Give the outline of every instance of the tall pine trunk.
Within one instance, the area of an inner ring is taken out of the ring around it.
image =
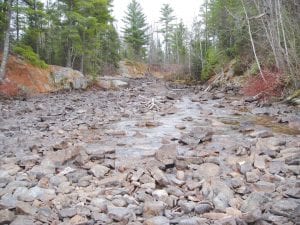
[[[7,20],[7,28],[5,33],[4,46],[2,60],[0,70],[0,84],[5,79],[6,71],[6,66],[8,59],[9,55],[10,37],[10,32],[11,26],[10,28],[11,18],[11,13],[12,15],[11,9],[13,0],[8,0],[7,3],[7,16],[6,14]]]

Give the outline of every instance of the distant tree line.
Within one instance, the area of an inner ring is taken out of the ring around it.
[[[234,60],[234,72],[238,75],[248,71],[254,74],[259,74],[264,80],[264,68],[271,68],[279,71],[284,74],[286,82],[298,88],[300,84],[300,2],[295,0],[286,1],[282,0],[206,0],[190,28],[174,15],[174,11],[169,4],[163,4],[160,11],[161,15],[155,24],[149,25],[142,7],[138,1],[132,0],[126,10],[126,14],[123,19],[124,25],[120,38],[113,24],[114,20],[111,14],[112,0],[55,0],[44,3],[40,0],[1,0],[0,5],[0,38],[3,51],[3,59],[10,50],[23,55],[40,66],[44,66],[43,62],[71,67],[87,74],[100,75],[106,67],[113,68],[118,67],[118,61],[122,58],[146,62],[150,64],[167,65],[177,64],[185,68],[185,73],[196,79],[205,80],[220,72],[223,66]],[[3,74],[4,59],[2,63],[0,74]]]
[[[120,41],[116,30],[113,24],[113,18],[111,15],[111,0],[49,0],[45,1],[37,0],[5,0],[0,2],[0,33],[1,47],[3,50],[3,59],[6,57],[9,51],[21,54],[23,57],[39,66],[43,67],[47,64],[53,64],[70,67],[79,70],[84,73],[95,75],[100,74],[106,68],[113,68],[118,66],[119,57]],[[4,77],[4,65],[2,65],[0,80]],[[2,59],[2,63],[7,63]]]

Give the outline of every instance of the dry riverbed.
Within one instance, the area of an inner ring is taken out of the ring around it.
[[[163,225],[173,224],[184,225],[241,225],[245,224],[264,225],[272,224],[281,225],[300,224],[300,166],[300,115],[296,108],[282,104],[276,104],[266,107],[260,107],[233,94],[219,91],[208,93],[196,88],[177,86],[173,88],[166,88],[164,82],[151,77],[140,79],[128,79],[129,88],[112,91],[103,91],[69,92],[45,95],[24,100],[0,101],[0,224],[25,225],[37,224],[66,225],[102,224]]]

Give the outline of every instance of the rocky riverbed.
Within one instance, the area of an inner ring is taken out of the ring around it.
[[[92,90],[84,92],[67,92],[33,97],[26,100],[0,101],[0,224],[25,225],[37,224],[66,225],[102,224],[161,225],[175,224],[182,225],[240,225],[244,224],[265,225],[271,224],[282,225],[300,224],[300,165],[300,128],[299,109],[282,104],[260,107],[249,99],[244,99],[230,91],[203,92],[199,87],[166,86],[164,82],[151,77],[140,79],[127,79],[129,87],[120,90],[106,91]]]

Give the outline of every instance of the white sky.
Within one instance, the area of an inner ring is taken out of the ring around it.
[[[203,0],[136,0],[142,5],[143,11],[147,18],[149,25],[159,21],[160,15],[160,9],[164,3],[168,3],[174,10],[174,15],[179,19],[183,19],[184,25],[191,26],[194,18],[199,13],[200,7],[203,3]],[[125,11],[127,11],[127,7],[131,0],[114,0],[113,3],[114,7],[113,8],[113,14],[116,21],[118,31],[123,27],[122,20],[125,14]]]

